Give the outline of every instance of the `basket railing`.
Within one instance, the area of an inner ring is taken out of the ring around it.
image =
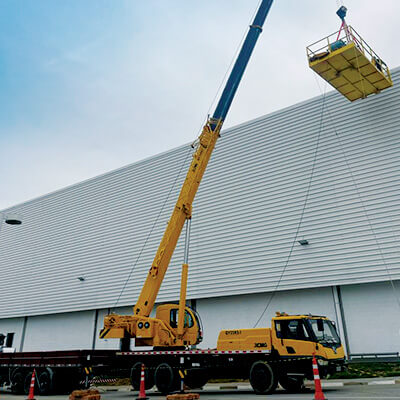
[[[386,64],[355,30],[355,29],[350,26],[345,26],[345,27],[310,45],[306,48],[308,60],[322,58],[325,53],[327,55],[340,48],[341,45],[344,46],[350,43],[354,43],[358,50],[364,54],[378,70],[382,73],[391,81],[391,77],[389,69]]]

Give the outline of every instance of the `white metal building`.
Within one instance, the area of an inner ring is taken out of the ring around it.
[[[378,95],[351,104],[335,92],[303,102],[224,131],[207,170],[194,205],[192,228],[188,297],[202,316],[205,333],[204,347],[214,347],[219,329],[252,327],[261,316],[260,326],[269,326],[271,316],[277,311],[326,315],[336,321],[349,353],[396,353],[400,351],[400,137],[400,68],[393,71],[394,87]],[[10,334],[9,340],[18,351],[97,348],[118,348],[118,341],[97,339],[103,316],[111,309],[130,314],[152,260],[186,172],[192,149],[186,145],[2,211],[2,217],[13,211],[23,215],[22,226],[1,225],[0,240],[1,289],[0,294],[0,333]],[[180,271],[183,255],[180,241],[161,289],[158,301],[177,301],[179,295]],[[298,240],[308,240],[308,245],[299,245]],[[276,292],[264,314],[272,292]]]

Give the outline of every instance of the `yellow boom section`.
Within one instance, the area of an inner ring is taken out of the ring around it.
[[[382,60],[366,43],[351,26],[346,26],[346,29],[335,33],[307,47],[307,54],[310,68],[312,69],[348,99],[352,101],[363,98],[392,86],[392,82],[389,70],[387,66]]]
[[[202,178],[220,132],[223,121],[209,119],[204,127],[202,132],[199,137],[197,146],[188,172],[173,212],[162,239],[137,302],[133,309],[134,315],[143,316],[149,316],[152,310],[162,282],[186,219],[190,219],[192,211],[192,204]]]

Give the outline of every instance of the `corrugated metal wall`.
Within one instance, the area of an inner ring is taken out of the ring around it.
[[[194,205],[188,294],[189,299],[271,291],[279,285],[278,290],[400,279],[399,239],[400,235],[400,87],[400,68],[393,72],[395,86],[377,96],[351,103],[336,93],[328,93],[324,105],[321,96],[227,130],[218,143]],[[23,225],[18,227],[3,224],[0,233],[0,262],[3,284],[0,293],[0,318],[113,307],[123,287],[154,223],[155,227],[118,303],[120,307],[134,303],[151,262],[183,180],[192,153],[188,145],[187,145],[14,207],[24,218]],[[158,300],[177,300],[182,249],[181,241],[170,266]],[[314,171],[299,237],[310,241],[308,247],[295,244],[288,266],[284,269],[302,212],[313,166]],[[84,282],[78,280],[79,275],[86,277]]]
[[[343,303],[344,315],[346,323],[348,335],[350,353],[354,354],[361,353],[398,353],[400,349],[400,309],[396,303],[396,296],[400,297],[400,281],[394,284],[397,294],[395,294],[394,289],[389,282],[383,282],[360,285],[346,285],[341,288],[341,292]]]
[[[258,327],[270,326],[271,320],[277,310],[294,314],[310,313],[316,315],[325,315],[337,322],[337,327],[343,343],[347,343],[350,353],[371,353],[398,352],[400,343],[399,338],[400,326],[399,309],[396,305],[396,296],[389,282],[367,283],[341,286],[341,297],[344,311],[342,316],[346,322],[347,342],[340,321],[340,307],[335,301],[334,288],[330,287],[283,291],[276,292],[271,302],[271,293],[265,293],[197,299],[197,309],[203,321],[204,341],[200,344],[200,348],[215,348],[220,329],[229,329],[252,328],[259,319]],[[91,349],[94,344],[96,349],[118,349],[120,344],[118,339],[99,339],[99,331],[103,325],[104,316],[108,313],[107,309],[27,317],[23,318],[0,319],[0,332],[4,334],[15,333],[13,345],[17,350],[30,351],[45,351],[67,349]],[[116,308],[117,313],[122,315],[131,314],[131,307]],[[400,293],[399,281],[396,282],[398,297]],[[269,307],[265,310],[267,303]]]

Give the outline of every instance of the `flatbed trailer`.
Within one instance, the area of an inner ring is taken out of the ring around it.
[[[30,382],[34,368],[36,372],[36,389],[38,394],[45,395],[56,393],[68,393],[75,389],[80,387],[82,381],[87,375],[86,371],[92,371],[100,374],[110,372],[116,365],[117,359],[115,350],[68,350],[64,351],[15,352],[0,352],[0,386],[10,386],[12,392],[16,394],[28,394]]]
[[[0,353],[0,385],[9,385],[13,393],[19,394],[28,393],[33,369],[37,370],[36,391],[41,395],[68,393],[82,386],[88,374],[119,378],[130,378],[134,389],[139,391],[141,364],[145,365],[146,388],[149,389],[155,385],[159,392],[166,394],[178,390],[180,386],[180,370],[184,377],[184,382],[190,389],[199,388],[205,385],[209,379],[248,379],[256,393],[272,393],[279,382],[284,388],[292,391],[301,390],[304,378],[312,379],[312,356],[300,356],[282,357],[270,350],[219,351],[214,349],[195,349],[190,350],[130,351],[126,352],[111,350],[84,350],[33,352]],[[343,366],[345,360],[336,360],[334,362],[319,364],[321,378]]]

